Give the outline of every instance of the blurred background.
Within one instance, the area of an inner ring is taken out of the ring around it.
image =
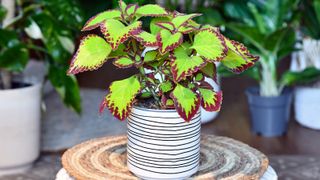
[[[233,75],[225,69],[218,67],[218,82],[215,86],[224,91],[224,100],[220,113],[203,113],[202,133],[226,136],[244,142],[268,155],[272,165],[281,179],[320,179],[320,87],[320,0],[144,0],[123,0],[127,3],[137,3],[141,5],[151,3],[161,4],[167,9],[187,13],[198,12],[204,15],[195,19],[198,23],[218,26],[223,34],[232,39],[242,42],[249,48],[251,53],[260,56],[260,62],[241,75]],[[98,71],[86,72],[76,76],[67,76],[66,72],[72,55],[77,47],[82,36],[80,29],[89,18],[102,11],[119,7],[117,0],[102,1],[98,0],[0,0],[0,20],[1,24],[0,39],[0,180],[23,179],[53,179],[60,168],[60,157],[63,152],[74,145],[89,139],[108,135],[125,134],[127,123],[118,121],[107,112],[99,116],[98,109],[101,101],[107,92],[108,86],[112,81],[126,78],[137,71],[133,68],[119,71],[109,60]],[[248,88],[259,89],[259,102],[250,94]],[[270,98],[278,103],[277,108],[266,106]],[[268,111],[269,117],[263,116],[264,110]]]

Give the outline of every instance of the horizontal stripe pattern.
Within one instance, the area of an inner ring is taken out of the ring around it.
[[[190,122],[186,122],[180,117],[176,111],[172,110],[164,110],[164,111],[134,107],[127,121],[128,128],[127,160],[128,169],[138,176],[146,178],[166,179],[185,178],[190,176],[197,171],[199,165],[200,155],[200,132],[201,128],[200,111],[194,116]]]

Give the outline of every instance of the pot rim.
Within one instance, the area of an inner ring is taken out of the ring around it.
[[[131,107],[139,110],[140,110],[158,112],[177,112],[177,110],[175,109],[154,109],[150,108],[142,107],[135,105],[134,105]]]
[[[24,82],[30,84],[30,86],[23,87],[19,88],[9,89],[0,89],[0,94],[2,93],[11,92],[15,92],[27,90],[35,88],[40,86],[43,84],[40,82]],[[12,81],[15,82],[22,82],[20,81]]]
[[[265,96],[261,96],[259,92],[259,87],[257,86],[253,86],[249,87],[245,89],[245,93],[247,96],[251,96],[267,99],[275,99],[283,97],[292,95],[293,91],[292,88],[287,88],[289,87],[284,88],[282,92],[279,96],[271,96],[269,97]],[[256,93],[257,92],[259,93]]]

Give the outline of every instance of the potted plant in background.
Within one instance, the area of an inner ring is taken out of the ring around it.
[[[0,70],[1,74],[0,79],[0,140],[1,144],[0,153],[0,175],[21,172],[31,167],[32,163],[39,156],[40,148],[40,123],[41,113],[40,106],[42,95],[42,82],[30,82],[25,77],[21,77],[21,73],[28,63],[30,56],[44,61],[47,73],[45,80],[49,79],[52,84],[61,96],[65,104],[80,112],[80,100],[79,91],[75,77],[65,75],[68,65],[68,61],[73,51],[72,47],[73,45],[72,39],[76,36],[74,29],[77,29],[77,24],[81,24],[81,14],[78,8],[73,1],[50,0],[36,1],[23,1],[3,0],[0,10],[1,21],[4,17],[0,32]],[[15,7],[19,7],[16,12]]]
[[[291,69],[292,73],[288,74],[293,84],[294,83],[300,83],[296,88],[295,86],[294,100],[295,118],[298,122],[304,126],[314,129],[320,129],[320,122],[318,119],[318,113],[320,110],[319,100],[320,98],[320,48],[320,0],[316,0],[314,1],[302,1],[301,6],[301,10],[304,14],[301,19],[302,23],[300,35],[302,40],[302,44],[299,44],[300,51],[295,53],[293,57],[292,56]]]
[[[127,148],[128,156],[127,164],[130,171],[142,178],[180,179],[189,177],[198,170],[200,146],[200,114],[199,109],[200,105],[208,111],[216,111],[220,109],[223,94],[214,90],[209,84],[204,81],[205,76],[215,76],[214,62],[220,62],[232,71],[239,73],[252,66],[258,57],[251,55],[242,44],[224,37],[217,28],[207,25],[199,25],[191,19],[200,15],[198,14],[182,14],[178,12],[168,12],[163,8],[157,5],[151,4],[140,6],[133,4],[126,5],[123,1],[119,1],[120,8],[103,12],[91,18],[81,30],[86,32],[70,64],[69,74],[75,74],[85,71],[95,70],[108,60],[113,59],[113,64],[119,68],[136,67],[140,72],[125,79],[113,82],[109,88],[109,92],[102,102],[100,110],[108,108],[113,115],[121,120],[128,119],[128,144]],[[101,30],[101,35],[94,34],[96,29]],[[146,53],[145,48],[154,48]],[[146,74],[145,68],[152,71]],[[160,80],[154,77],[159,76]]]
[[[288,0],[282,1],[272,0],[267,2],[261,1],[247,1],[243,2],[233,1],[223,3],[222,8],[225,12],[223,15],[225,21],[227,21],[225,27],[232,32],[237,39],[243,39],[244,43],[254,52],[260,56],[259,64],[245,73],[247,75],[259,82],[259,87],[250,87],[246,92],[248,99],[251,116],[251,129],[254,133],[266,136],[278,136],[284,134],[287,130],[288,121],[289,119],[292,93],[291,89],[285,88],[288,84],[285,76],[281,76],[282,72],[278,72],[281,60],[295,50],[295,32],[293,27],[298,18],[297,11],[299,1],[294,1]]]

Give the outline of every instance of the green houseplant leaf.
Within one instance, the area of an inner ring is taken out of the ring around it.
[[[111,46],[113,50],[116,50],[120,44],[126,41],[133,32],[139,32],[142,24],[140,21],[135,22],[127,26],[126,26],[121,22],[117,20],[111,19],[104,21],[100,26],[101,30],[105,37],[105,38],[107,41]]]
[[[116,117],[121,120],[124,120],[129,114],[130,113],[133,102],[136,96],[140,91],[141,89],[141,85],[136,75],[135,75],[126,79],[113,82],[110,86],[109,89],[109,93],[105,98],[102,103],[100,107],[100,112],[102,112],[105,107],[108,107],[112,114]]]
[[[163,29],[158,33],[157,38],[159,49],[160,53],[163,54],[167,53],[167,52],[171,51],[180,45],[183,41],[183,37],[182,33],[178,32],[172,34],[171,32],[165,29]]]
[[[194,92],[190,89],[183,86],[179,84],[177,84],[177,85],[170,95],[174,102],[175,107],[178,113],[181,117],[187,121],[189,121],[192,119],[199,109],[200,105],[200,99],[198,94]]]
[[[228,48],[227,56],[221,61],[224,66],[225,66],[233,72],[238,73],[240,73],[244,71],[254,65],[254,63],[260,58],[251,54],[250,54],[246,47],[242,44],[238,42],[231,40],[230,40],[226,38],[226,44]]]
[[[133,35],[134,38],[138,41],[145,46],[152,47],[157,47],[158,45],[158,43],[155,35],[152,34],[145,31],[142,31],[138,33]]]
[[[137,15],[142,17],[143,16],[155,16],[153,17],[162,16],[167,16],[168,14],[166,10],[160,6],[155,4],[147,4],[149,5],[145,5],[137,9],[136,13]]]
[[[128,57],[121,57],[119,58],[114,60],[113,63],[114,65],[120,68],[127,68],[132,67],[132,66],[134,63],[134,61]]]
[[[186,77],[191,75],[196,72],[204,66],[206,65],[206,61],[204,60],[199,56],[189,56],[188,52],[181,46],[176,49],[175,49],[173,54],[171,57],[171,71],[173,75],[174,80],[177,82],[186,78]]]
[[[216,75],[217,73],[217,69],[215,64],[213,63],[207,63],[202,69],[201,67],[201,72],[206,76],[213,79],[215,82],[217,79]]]
[[[199,90],[201,97],[201,106],[207,111],[219,111],[221,106],[222,100],[222,92],[216,92],[211,89],[201,88],[197,89]]]
[[[107,58],[111,51],[111,46],[102,38],[96,35],[88,35],[82,39],[80,45],[71,62],[70,67],[68,71],[69,74],[76,74],[80,72],[91,70],[94,70],[102,66],[102,65],[107,59]]]
[[[120,19],[121,17],[121,12],[118,10],[108,10],[110,11],[105,11],[98,14],[92,17],[87,21],[82,30],[82,31],[86,31],[94,29],[100,26],[100,22],[101,23],[106,20],[111,19]]]
[[[228,50],[226,44],[225,46],[225,41],[223,37],[217,30],[215,31],[212,29],[204,29],[199,32],[199,33],[195,35],[194,42],[191,48],[195,49],[199,55],[203,56],[206,59],[211,62],[216,61],[220,61],[225,57]]]

